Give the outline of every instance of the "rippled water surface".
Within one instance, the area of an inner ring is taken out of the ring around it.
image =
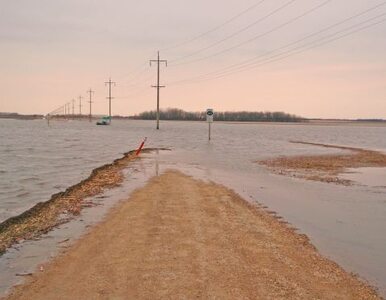
[[[123,153],[136,148],[145,136],[149,138],[145,147],[165,147],[173,150],[144,160],[143,172],[150,172],[176,168],[197,177],[209,179],[229,186],[245,197],[262,203],[276,211],[292,224],[311,237],[312,241],[322,252],[340,263],[345,267],[370,279],[386,291],[386,218],[386,173],[379,172],[374,187],[369,181],[363,186],[345,187],[315,182],[309,182],[271,174],[254,162],[259,159],[284,155],[333,153],[337,150],[288,142],[294,140],[352,146],[378,150],[386,152],[386,126],[326,126],[291,124],[233,124],[215,123],[212,128],[212,141],[208,143],[208,124],[199,122],[161,122],[161,129],[157,132],[153,121],[114,121],[111,126],[100,126],[84,121],[55,121],[49,127],[45,121],[0,120],[0,222],[24,211],[38,202],[48,200],[52,194],[59,192],[87,177],[93,169],[120,157]],[[381,184],[383,175],[385,184]]]
[[[212,144],[207,143],[207,124],[191,122],[162,122],[160,131],[154,130],[154,122],[146,121],[114,121],[111,126],[96,126],[92,123],[76,121],[62,121],[52,122],[50,127],[43,121],[0,120],[0,221],[23,211],[38,202],[47,200],[52,194],[58,192],[88,176],[92,169],[111,161],[127,151],[136,148],[144,136],[148,137],[147,147],[169,147],[173,149],[189,151],[187,159],[195,162],[223,168],[241,170],[245,167],[249,167],[253,161],[262,158],[280,155],[289,155],[303,153],[324,153],[333,150],[288,143],[289,139],[365,147],[375,149],[386,149],[386,127],[344,127],[295,125],[225,124],[214,124]]]

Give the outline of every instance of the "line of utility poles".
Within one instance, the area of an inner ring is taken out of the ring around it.
[[[160,64],[164,62],[167,67],[167,60],[160,60],[160,55],[158,50],[157,55],[157,60],[150,60],[150,65],[151,67],[152,63],[157,63],[157,85],[152,85],[153,88],[157,88],[157,109],[156,118],[157,120],[156,129],[159,130],[159,117],[160,119],[159,112],[159,108],[160,92],[160,88],[164,88],[166,86],[161,86],[160,83]]]
[[[95,92],[90,88],[87,92],[89,95],[89,102],[88,100],[89,104],[89,122],[92,122],[92,94]]]
[[[108,95],[107,99],[109,100],[109,122],[111,123],[112,116],[111,113],[111,100],[114,98],[111,96],[112,88],[111,90],[112,85],[116,86],[116,83],[111,81],[111,79],[110,77],[108,82],[105,82],[105,85],[108,85]]]
[[[79,101],[79,114],[81,117],[82,113],[82,98],[84,97],[80,96],[78,97]]]
[[[157,96],[156,101],[157,99],[156,123],[156,129],[159,130],[160,114],[160,89],[165,87],[164,85],[160,85],[160,65],[164,63],[167,68],[167,60],[161,60],[159,50],[157,53],[157,59],[149,61],[151,67],[155,62],[157,66],[157,81],[156,85],[150,86],[157,89]],[[109,121],[111,124],[112,117],[111,106],[111,102],[113,98],[112,95],[112,87],[117,85],[109,77],[109,81],[105,82],[105,86],[108,86],[108,97],[106,97],[109,101]],[[87,92],[89,95],[89,121],[92,122],[92,97],[95,92],[90,88]],[[66,103],[65,105],[47,115],[51,115],[56,113],[60,110],[63,110],[65,117],[70,113],[70,107],[71,103]],[[83,97],[79,95],[79,115],[82,116],[82,101]],[[75,99],[72,99],[72,115],[75,116]]]
[[[64,106],[64,115],[68,115],[70,111],[70,103],[66,103]]]

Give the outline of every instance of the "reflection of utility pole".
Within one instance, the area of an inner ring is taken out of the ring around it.
[[[82,115],[82,98],[84,97],[80,96],[79,97],[79,114]]]
[[[107,98],[108,100],[109,98],[109,121],[111,124],[111,100],[113,99],[111,95],[111,86],[114,85],[115,87],[115,82],[112,82],[111,79],[110,77],[108,82],[104,82],[106,83],[104,84],[109,86],[109,94]]]
[[[74,115],[74,104],[75,100],[73,98],[72,100],[72,115]]]
[[[91,90],[91,87],[90,90],[87,91],[88,94],[89,92],[89,120],[91,123],[92,119],[92,94],[95,92]]]
[[[160,63],[165,63],[166,67],[167,65],[167,60],[160,60],[160,57],[159,52],[158,50],[157,60],[150,60],[150,67],[153,61],[157,63],[157,85],[151,87],[157,88],[157,114],[156,119],[157,117],[157,123],[156,128],[158,131],[159,127],[159,104],[160,88],[164,88],[166,86],[160,86]]]
[[[156,161],[155,160],[156,174],[157,178],[159,175],[159,149],[156,149],[156,154],[155,159]]]

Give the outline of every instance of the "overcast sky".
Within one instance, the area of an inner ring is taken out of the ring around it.
[[[386,0],[242,0],[198,0],[194,1],[174,0],[151,1],[111,0],[16,0],[10,1],[0,0],[0,111],[45,114],[75,99],[75,112],[79,111],[79,96],[83,97],[83,113],[89,113],[85,98],[87,89],[95,90],[93,111],[102,115],[108,111],[106,80],[110,77],[117,83],[113,90],[113,114],[129,115],[156,108],[156,91],[149,86],[156,83],[156,66],[149,67],[148,59],[156,59],[156,51],[161,50],[161,58],[169,61],[168,67],[162,66],[160,83],[167,85],[161,92],[161,108],[174,107],[192,111],[199,111],[211,107],[218,111],[232,110],[283,111],[307,117],[340,118],[386,118]]]

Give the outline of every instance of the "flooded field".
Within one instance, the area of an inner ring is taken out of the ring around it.
[[[386,127],[366,126],[328,126],[293,124],[284,125],[272,124],[235,124],[215,123],[212,129],[212,142],[207,141],[207,124],[196,122],[161,122],[161,130],[156,131],[154,122],[144,121],[114,121],[111,126],[96,126],[92,123],[76,121],[52,122],[50,127],[43,121],[0,120],[0,222],[19,214],[39,202],[48,200],[50,196],[88,177],[93,169],[121,157],[123,153],[136,148],[145,136],[149,139],[145,147],[158,148],[169,148],[173,150],[143,155],[143,159],[135,163],[135,168],[127,169],[125,186],[109,192],[102,202],[111,198],[124,198],[122,190],[128,193],[136,186],[133,182],[141,182],[168,169],[177,169],[195,177],[216,182],[230,187],[246,199],[258,202],[275,212],[303,233],[307,234],[322,253],[336,261],[348,270],[357,273],[379,287],[384,295],[386,290],[386,242],[384,235],[386,228],[386,173],[384,169],[370,170],[351,170],[347,176],[359,184],[348,187],[275,175],[254,161],[286,155],[334,154],[341,150],[290,143],[291,140],[330,144],[368,149],[386,152]],[[9,262],[32,252],[12,251],[0,258],[0,272],[5,276],[12,273]],[[40,254],[38,241],[29,246]],[[29,260],[19,260],[18,264],[23,266]],[[58,241],[64,237],[58,234]],[[89,222],[96,221],[89,217]]]

